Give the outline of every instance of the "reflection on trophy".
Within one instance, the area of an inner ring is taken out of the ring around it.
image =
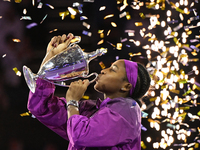
[[[68,48],[52,57],[48,61],[43,64],[37,74],[32,73],[32,71],[28,68],[29,67],[23,66],[23,71],[26,82],[30,90],[34,93],[35,91],[37,78],[41,78],[52,83],[56,85],[67,87],[69,87],[64,81],[70,80],[82,77],[83,78],[87,78],[93,75],[97,76],[91,81],[89,82],[91,83],[95,81],[98,74],[96,73],[92,73],[88,76],[89,70],[89,65],[88,67],[89,62],[98,56],[101,56],[102,54],[107,52],[107,49],[102,48],[97,50],[90,53],[87,53],[83,52],[81,48],[76,43],[72,43]]]

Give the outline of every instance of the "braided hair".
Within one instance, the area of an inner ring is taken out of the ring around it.
[[[144,95],[148,90],[150,86],[150,83],[151,79],[148,72],[145,67],[141,64],[137,62],[138,66],[138,72],[137,81],[134,91],[130,97],[133,98],[141,107],[141,101],[139,99],[143,97]]]

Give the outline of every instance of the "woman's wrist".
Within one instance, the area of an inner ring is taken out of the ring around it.
[[[71,105],[70,104],[67,108],[68,116],[68,120],[71,116],[75,115],[79,115],[79,111],[78,107]]]

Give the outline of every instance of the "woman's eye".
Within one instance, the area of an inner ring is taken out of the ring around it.
[[[116,72],[115,69],[114,70],[112,66],[110,70]]]

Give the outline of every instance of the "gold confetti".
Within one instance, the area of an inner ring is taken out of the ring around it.
[[[104,20],[108,18],[110,18],[114,16],[114,14],[111,14],[106,16],[105,15]]]
[[[30,116],[29,112],[24,112],[26,113],[21,113],[20,116],[22,117],[26,116]]]
[[[15,67],[14,69],[13,67],[13,70],[16,74],[17,76],[21,76],[21,72]]]
[[[15,3],[21,3],[23,1],[21,0],[15,0]]]
[[[57,31],[57,29],[56,29],[49,31],[49,33],[51,33]]]
[[[62,17],[62,21],[68,14],[69,16],[69,11],[68,10],[64,12],[59,12],[59,16]]]
[[[99,64],[101,67],[101,69],[105,69],[105,66],[103,62],[101,62],[103,61],[99,62]]]
[[[122,48],[122,43],[117,43],[116,49],[121,50]]]
[[[89,96],[85,95],[81,98],[88,100],[89,98]]]
[[[100,38],[104,38],[104,33],[100,33]]]
[[[143,23],[141,22],[135,22],[135,25],[138,26],[143,26]]]
[[[20,39],[13,39],[12,38],[13,42],[19,43],[17,42],[21,42]]]
[[[126,15],[127,20],[130,20],[131,18],[131,14],[130,16],[129,12],[127,12]]]
[[[144,142],[142,140],[141,142],[141,146],[144,150],[145,149],[147,148]]]
[[[107,33],[107,35],[108,37],[111,31],[110,29]]]
[[[113,27],[117,27],[116,23],[115,22],[111,22],[111,24]]]
[[[101,40],[96,44],[99,45],[104,43],[104,42],[103,38],[102,40]]]

